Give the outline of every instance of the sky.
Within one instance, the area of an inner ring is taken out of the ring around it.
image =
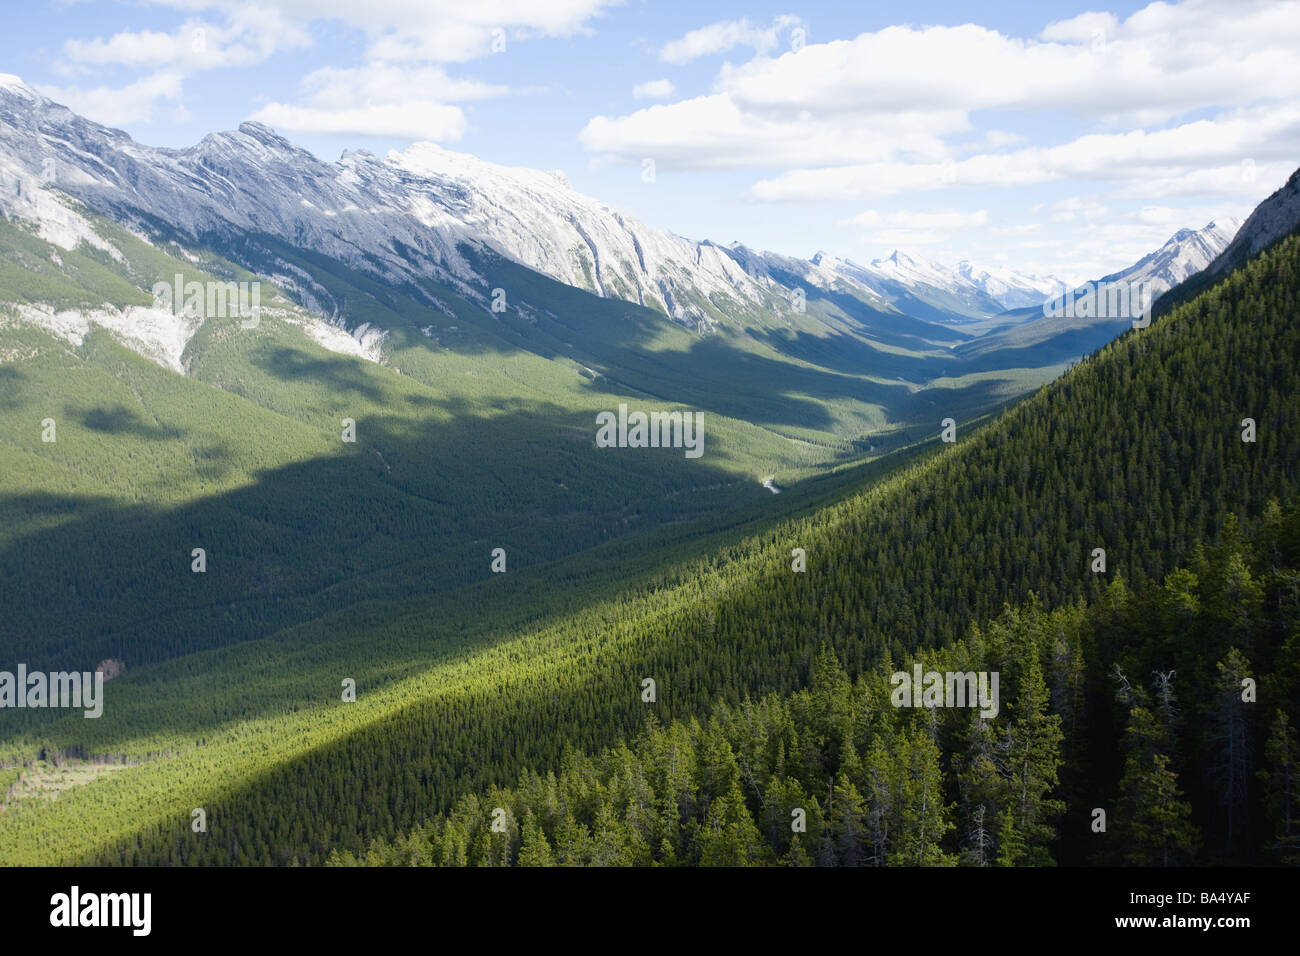
[[[184,147],[247,120],[261,121],[329,162],[350,148],[382,155],[425,140],[499,164],[563,171],[575,188],[658,229],[807,258],[820,251],[862,262],[902,249],[949,265],[961,260],[1081,282],[1123,268],[1176,233],[1229,215],[1243,218],[1300,164],[1300,2],[1234,0],[1094,5],[1043,0],[1022,3],[652,2],[641,0],[85,0],[6,1],[0,72],[16,74],[55,100],[152,146]]]

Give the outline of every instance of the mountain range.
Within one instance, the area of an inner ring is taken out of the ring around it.
[[[324,256],[445,311],[436,285],[490,309],[496,278],[491,263],[502,257],[572,287],[653,309],[696,330],[709,331],[727,323],[764,329],[793,315],[798,292],[851,298],[856,324],[868,331],[908,325],[907,317],[955,330],[1006,313],[1036,307],[1068,289],[1060,279],[1025,275],[1004,267],[988,271],[964,261],[951,268],[899,250],[863,265],[821,253],[806,260],[657,231],[571,189],[563,174],[500,166],[422,142],[381,159],[367,152],[345,152],[337,163],[324,163],[260,123],[243,123],[237,131],[211,134],[189,149],[154,149],[76,115],[12,76],[0,77],[0,207],[8,215],[40,222],[41,235],[68,249],[79,240],[107,247],[79,213],[50,198],[54,190],[141,235],[222,250],[247,268],[272,280],[305,308],[353,332],[359,324],[303,264],[277,253],[275,242]],[[1120,275],[1156,278],[1168,286],[1205,266],[1233,236],[1235,223],[1185,231]],[[372,345],[383,330],[367,328]]]

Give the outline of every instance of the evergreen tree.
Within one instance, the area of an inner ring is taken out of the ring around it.
[[[1059,750],[1062,739],[1059,715],[1047,713],[1048,691],[1037,661],[1032,655],[1022,675],[1019,697],[1015,706],[1016,716],[1009,726],[1004,744],[1007,789],[1006,806],[1012,809],[1014,822],[1019,832],[1018,842],[1024,846],[1023,857],[1016,860],[1033,866],[1052,863],[1049,848],[1055,837],[1053,821],[1064,809],[1064,803],[1049,796],[1058,783]]]
[[[1273,829],[1273,841],[1269,849],[1278,861],[1289,865],[1300,864],[1300,738],[1285,711],[1279,709],[1276,714],[1271,733],[1265,747],[1264,755],[1268,766],[1259,773],[1265,792],[1265,804]]]
[[[1137,704],[1131,711],[1125,737],[1125,771],[1120,783],[1119,819],[1117,828],[1126,863],[1142,866],[1173,866],[1191,864],[1199,847],[1199,836],[1191,820],[1191,812],[1178,785],[1178,775],[1171,769],[1169,756],[1160,749],[1168,744],[1167,733],[1147,708]]]
[[[1230,859],[1239,856],[1249,828],[1249,785],[1254,773],[1254,751],[1249,713],[1250,704],[1243,701],[1244,683],[1251,675],[1250,667],[1244,656],[1234,646],[1217,666],[1217,689],[1212,731],[1210,737],[1215,749],[1211,764],[1216,782],[1216,796],[1220,811],[1223,815],[1223,854]]]

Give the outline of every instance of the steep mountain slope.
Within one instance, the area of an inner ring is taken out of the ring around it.
[[[1254,210],[1236,234],[1233,240],[1207,267],[1205,281],[1212,281],[1226,274],[1278,240],[1294,232],[1300,219],[1300,169],[1297,169],[1283,186],[1273,193]]]
[[[210,234],[205,246],[146,240],[48,187],[17,179],[9,218],[0,226],[0,471],[0,570],[16,597],[10,604],[8,646],[34,666],[122,658],[133,665],[254,638],[353,602],[446,590],[477,579],[494,547],[506,547],[512,568],[567,555],[605,540],[769,495],[760,484],[773,476],[784,487],[839,464],[888,452],[927,435],[944,414],[964,419],[1035,384],[1035,373],[935,380],[948,351],[928,340],[943,331],[912,320],[873,345],[836,301],[809,300],[823,335],[784,327],[764,335],[728,327],[704,337],[649,309],[571,288],[495,254],[466,252],[466,262],[509,285],[512,309],[497,314],[422,275],[400,288],[264,233]],[[671,449],[610,450],[593,447],[595,415],[623,404],[706,415],[705,454],[696,462]],[[180,313],[155,301],[152,288],[261,283],[260,322],[248,329],[243,316]],[[243,269],[237,259],[262,261],[297,294]],[[188,554],[200,546],[213,558],[206,578],[190,575]],[[311,538],[317,560],[288,560]],[[357,442],[340,441],[348,418],[357,424]],[[57,423],[58,441],[42,441],[45,420]],[[294,301],[295,294],[321,309],[316,315]]]
[[[1160,248],[1128,268],[1102,277],[1097,283],[1126,283],[1149,282],[1163,293],[1203,270],[1232,243],[1242,226],[1240,221],[1230,216],[1220,221],[1212,221],[1200,230],[1183,229],[1176,233]]]
[[[605,539],[766,496],[759,483],[766,474],[804,472],[849,450],[825,431],[818,446],[730,417],[692,379],[707,356],[690,357],[691,333],[661,320],[654,328],[622,320],[604,335],[646,338],[597,373],[572,360],[516,349],[503,325],[447,292],[447,315],[385,293],[390,309],[365,314],[391,329],[370,355],[364,343],[304,312],[266,284],[256,329],[232,317],[189,318],[152,305],[139,276],[179,274],[185,282],[248,277],[226,261],[176,258],[90,216],[117,259],[86,247],[62,251],[13,222],[0,222],[0,295],[14,303],[0,319],[0,575],[10,596],[5,649],[32,664],[91,666],[108,656],[133,664],[254,637],[352,601],[442,591],[478,577],[494,547],[506,547],[512,569],[589,547]],[[627,454],[593,447],[595,413],[623,402],[683,409],[620,383],[631,380],[697,398],[707,410],[706,457],[694,462],[674,448]],[[816,433],[837,405],[770,401],[756,412]],[[203,576],[187,571],[193,547],[205,548],[212,564]],[[681,366],[660,367],[659,349],[684,352]],[[357,295],[343,274],[334,275],[336,293]],[[341,441],[345,418],[356,423],[356,442]],[[317,560],[288,560],[307,546],[318,550]]]
[[[1010,609],[943,650],[880,663],[852,680],[824,648],[813,661],[806,690],[716,707],[706,722],[693,717],[662,726],[648,719],[643,731],[596,756],[570,755],[559,766],[523,774],[516,786],[463,795],[452,809],[393,840],[378,839],[361,858],[368,865],[806,866],[1027,865],[1118,863],[1147,867],[1198,862],[1292,864],[1300,860],[1300,808],[1287,798],[1300,754],[1293,731],[1300,716],[1300,641],[1286,639],[1300,623],[1300,606],[1286,597],[1300,571],[1300,509],[1270,506],[1249,534],[1231,526],[1221,546],[1206,544],[1164,582],[1111,583],[1101,601],[1047,612],[1036,606]],[[895,667],[901,672],[978,673],[974,706],[898,707]],[[1245,672],[1263,688],[1257,701],[1240,699]],[[1099,805],[1109,813],[1105,833],[1089,826]],[[356,863],[353,852],[334,850],[330,863]],[[1243,779],[1232,771],[1256,766],[1258,777]],[[984,681],[991,672],[1000,677],[996,694]]]

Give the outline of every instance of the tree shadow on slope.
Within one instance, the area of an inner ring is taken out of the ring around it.
[[[116,435],[129,435],[145,440],[165,440],[177,437],[181,434],[178,430],[166,428],[146,422],[140,415],[124,406],[119,405],[106,408],[102,407],[88,409],[79,413],[81,423],[88,429],[97,432]]]
[[[17,532],[0,550],[0,577],[6,596],[5,655],[34,667],[87,669],[112,656],[133,666],[262,636],[359,601],[439,592],[489,575],[492,548],[505,548],[510,569],[563,556],[615,537],[767,493],[751,481],[701,459],[687,460],[680,449],[595,448],[591,417],[555,406],[515,402],[487,416],[452,407],[459,417],[447,423],[379,416],[358,419],[356,444],[341,443],[337,454],[263,471],[254,484],[179,505],[117,505],[65,495],[12,495],[0,500],[0,516]],[[203,548],[206,570],[192,570],[195,548]],[[215,446],[198,466],[219,467]],[[54,528],[41,518],[64,515]],[[129,438],[155,438],[128,428]]]

